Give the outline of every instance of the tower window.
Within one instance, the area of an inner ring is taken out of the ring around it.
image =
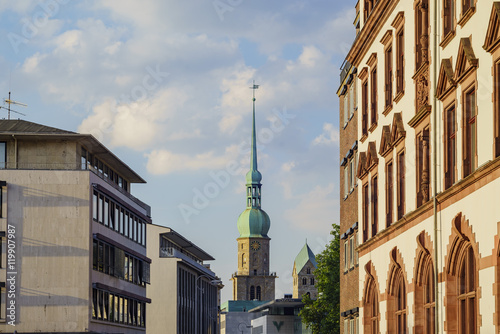
[[[257,286],[256,292],[256,296],[257,300],[259,300],[260,302],[261,298],[261,287],[259,286]]]
[[[254,269],[254,275],[257,275],[257,271],[258,270]]]
[[[250,300],[254,300],[255,298],[255,288],[256,287],[252,286],[250,288]]]

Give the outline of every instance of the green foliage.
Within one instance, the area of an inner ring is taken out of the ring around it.
[[[331,334],[329,333],[339,334],[340,330],[340,311],[339,307],[340,301],[340,285],[339,280],[340,276],[340,240],[339,235],[340,227],[334,223],[331,233],[333,238],[324,251],[320,254],[316,255],[316,259],[318,266],[314,273],[319,296],[317,300],[311,300],[308,295],[303,295],[304,308],[299,312],[303,322],[311,329],[314,334]]]

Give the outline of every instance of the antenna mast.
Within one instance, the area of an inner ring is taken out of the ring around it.
[[[27,104],[11,100],[11,92],[9,91],[8,95],[9,95],[8,99],[4,99],[4,103],[5,103],[9,104],[7,108],[3,107],[0,107],[8,110],[8,118],[10,121],[10,115],[11,111],[17,113],[21,115],[26,116],[26,115],[17,111],[11,109],[11,104],[27,107]]]

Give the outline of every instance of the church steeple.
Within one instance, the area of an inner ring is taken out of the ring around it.
[[[254,83],[252,87],[253,91],[252,129],[251,140],[250,169],[246,175],[246,208],[240,215],[238,219],[237,224],[239,235],[237,239],[238,245],[238,271],[232,276],[233,286],[233,296],[234,300],[274,300],[275,296],[275,284],[276,274],[270,272],[270,240],[268,233],[270,226],[270,219],[266,212],[261,209],[261,184],[262,176],[257,167],[257,151],[255,97],[255,91],[259,86]]]
[[[251,150],[250,165],[250,169],[246,176],[247,198],[247,208],[260,208],[261,204],[261,186],[262,174],[258,171],[257,162],[257,150],[256,137],[255,114],[255,91],[259,86],[254,83],[252,88],[253,90],[253,112],[252,127]]]
[[[238,229],[240,233],[240,237],[267,237],[267,234],[270,227],[270,220],[268,216],[261,208],[261,184],[262,176],[257,167],[257,144],[256,135],[255,112],[255,91],[260,86],[253,83],[252,90],[253,88],[253,96],[252,125],[251,146],[250,169],[246,175],[246,209],[240,216],[238,220]]]

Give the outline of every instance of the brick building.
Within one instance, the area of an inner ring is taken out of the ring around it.
[[[357,68],[345,60],[341,70],[340,85],[337,91],[340,102],[339,109],[340,139],[339,146],[341,166],[340,171],[340,231],[341,235],[340,246],[340,257],[341,261],[340,270],[340,308],[341,314],[340,325],[341,333],[357,333],[359,326],[358,316],[359,312],[358,284],[357,280],[359,275],[358,256],[356,249],[358,242],[358,191],[356,174],[358,154],[358,105]],[[359,12],[354,22],[355,26],[358,26],[359,18]]]

